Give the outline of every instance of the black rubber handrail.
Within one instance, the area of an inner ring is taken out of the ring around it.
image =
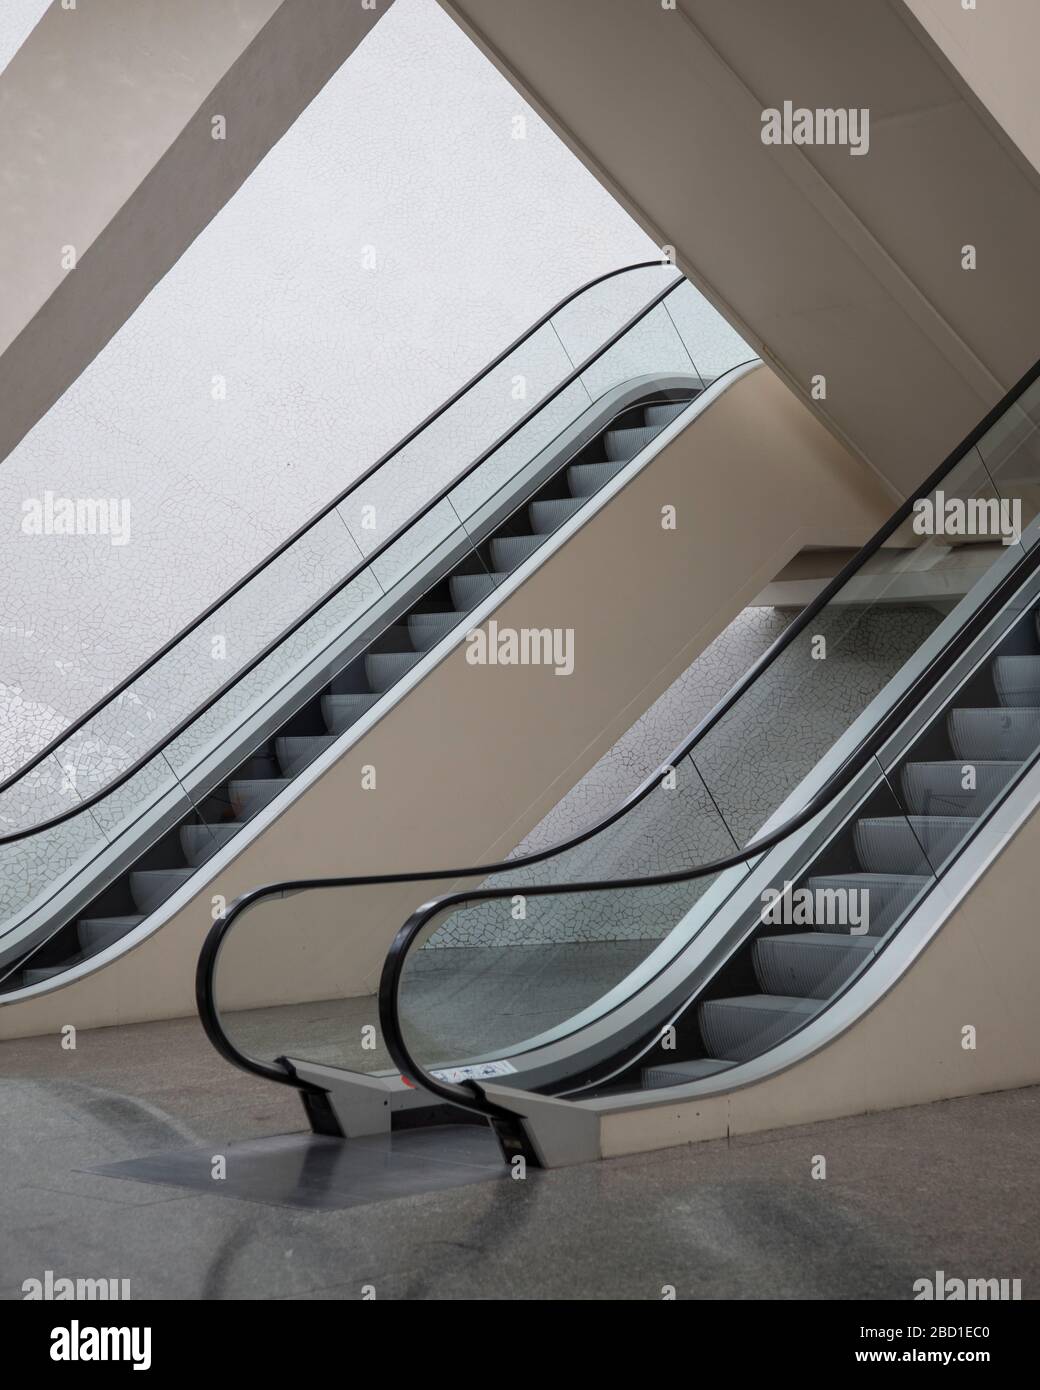
[[[306,534],[442,416],[568,305],[595,287],[613,278],[639,270],[673,265],[669,260],[649,260],[624,266],[597,276],[570,292],[430,413],[335,497],[298,528],[143,662],[16,770],[0,781],[0,796],[8,790],[123,694],[153,667],[207,621]],[[365,559],[366,566],[382,552],[377,549]],[[193,718],[206,711],[207,705],[198,707]],[[243,672],[237,672],[233,679],[238,680]],[[153,753],[166,743],[153,747]]]
[[[934,489],[1040,377],[1039,359],[790,625],[698,725],[680,747],[613,812],[579,834],[539,852],[490,865],[412,873],[301,879],[261,886],[237,898],[209,931],[196,969],[196,1001],[203,1027],[215,1049],[236,1067],[276,1082],[316,1091],[298,1080],[287,1066],[273,1067],[239,1051],[224,1031],[214,999],[214,977],[220,949],[236,919],[258,900],[305,890],[459,879],[513,870],[554,858],[608,828],[643,800],[736,704],[745,692],[802,633],[852,577],[913,512],[914,503]],[[688,881],[744,863],[747,857],[770,849],[806,824],[856,776],[923,694],[923,688],[935,685],[1009,591],[1020,584],[1023,566],[1040,566],[1040,549],[1028,553],[916,678],[911,686],[800,812],[781,827],[730,856],[692,869],[646,878],[521,887],[524,896],[595,891]],[[403,1074],[445,1100],[493,1118],[509,1118],[508,1113],[485,1101],[473,1082],[462,1088],[427,1076],[406,1048],[397,1014],[396,996],[407,952],[416,936],[438,912],[463,902],[512,896],[519,890],[515,885],[450,894],[420,907],[399,930],[388,952],[380,982],[380,1019],[388,1049]]]
[[[90,809],[132,778],[277,649],[292,635],[425,517],[556,398],[570,386],[686,280],[681,274],[651,298],[645,305],[476,458],[423,504],[422,508],[386,538],[290,624],[229,676],[227,680],[169,730],[163,738],[96,791],[50,818],[21,829],[0,834],[0,845],[16,842],[56,826]],[[12,777],[17,782],[56,746],[61,747],[75,731],[73,727]],[[212,614],[208,609],[180,635],[186,635]],[[611,274],[617,274],[651,265],[670,265],[665,261],[641,263]],[[125,685],[110,693],[102,708],[125,689]],[[10,782],[0,785],[0,793],[9,786]],[[265,564],[278,557],[274,551]],[[599,283],[609,275],[591,283]]]
[[[411,946],[434,918],[459,906],[511,897],[520,892],[524,898],[637,889],[695,881],[740,866],[780,845],[828,808],[844,792],[874,758],[906,718],[937,685],[1003,605],[1040,566],[1040,547],[1034,547],[1001,581],[983,603],[915,679],[799,812],[774,830],[749,842],[743,849],[693,868],[631,878],[560,884],[541,884],[460,891],[439,897],[417,908],[396,934],[385,960],[379,986],[379,1017],[385,1045],[397,1067],[410,1081],[444,1100],[493,1119],[517,1119],[517,1114],[487,1100],[475,1081],[457,1085],[432,1075],[414,1056],[405,1039],[400,1019],[399,994],[404,969]],[[987,816],[996,808],[996,803],[987,809]]]

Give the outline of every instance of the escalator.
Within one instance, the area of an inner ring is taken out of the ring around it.
[[[992,971],[989,992],[1005,1045],[965,1071],[974,1043],[956,1038],[859,1088],[869,1055],[840,1075],[829,1115],[904,1101],[903,1070],[926,1099],[1020,1081],[1040,1064],[1029,950],[1016,959],[1008,923],[988,921],[980,885],[995,881],[1040,804],[1040,374],[1039,362],[815,599],[672,755],[608,816],[564,842],[484,868],[276,883],[245,894],[211,930],[196,974],[199,1011],[214,1046],[240,1068],[299,1089],[314,1128],[347,1136],[461,1119],[492,1123],[506,1155],[548,1165],[641,1147],[640,1124],[676,1143],[696,1136],[702,1110],[726,1134],[736,1098],[757,1098],[754,1124],[764,1128],[814,1117],[812,1084],[797,1082],[885,1016],[914,1038],[919,1020],[896,1011],[907,980],[918,981],[915,1010],[937,1008]],[[429,900],[406,920],[390,947],[376,999],[297,990],[311,952],[328,968],[377,893],[405,880],[425,886]],[[241,1006],[236,987],[262,942],[287,981],[282,1001],[260,1009]],[[928,614],[907,657],[880,687],[862,675],[903,621],[908,607]],[[984,953],[932,949],[973,913],[988,945]]]
[[[307,772],[337,752],[403,694],[426,657],[461,641],[472,615],[512,587],[651,454],[659,437],[681,425],[706,388],[751,356],[741,345],[732,359],[699,371],[675,311],[694,290],[668,263],[648,262],[602,276],[568,296],[161,649],[0,784],[0,856],[4,885],[0,934],[0,1003],[9,1003],[107,963],[134,944],[279,808],[305,788]]]

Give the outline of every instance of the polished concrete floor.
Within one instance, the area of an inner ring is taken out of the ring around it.
[[[301,1129],[301,1113],[295,1095],[238,1073],[213,1053],[194,1019],[79,1034],[76,1052],[64,1052],[57,1037],[0,1043],[0,1298],[19,1299],[23,1280],[44,1276],[128,1278],[133,1298],[357,1299],[368,1285],[383,1299],[658,1299],[670,1284],[680,1299],[910,1299],[914,1280],[944,1270],[950,1276],[1020,1278],[1024,1299],[1040,1291],[1040,1184],[1036,1181],[1040,1088],[1009,1092],[696,1146],[512,1180],[496,1172],[437,1190],[321,1210],[277,1205],[217,1188],[207,1191],[86,1171],[135,1159],[209,1150],[211,1158],[238,1151],[245,1142]],[[828,1160],[825,1181],[810,1176],[817,1154]]]

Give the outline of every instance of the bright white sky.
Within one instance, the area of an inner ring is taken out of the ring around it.
[[[0,73],[5,68],[49,6],[51,0],[3,0],[0,4]]]

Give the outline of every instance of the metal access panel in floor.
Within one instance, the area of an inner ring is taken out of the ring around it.
[[[116,1178],[172,1186],[271,1205],[317,1210],[337,1210],[509,1177],[494,1135],[485,1127],[451,1125],[343,1141],[306,1133],[272,1136],[219,1147],[178,1150],[92,1167],[84,1171]]]

